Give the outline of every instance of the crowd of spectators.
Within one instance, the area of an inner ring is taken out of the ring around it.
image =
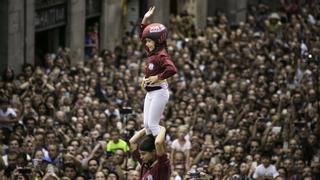
[[[225,15],[221,13],[209,18],[205,29],[195,28],[192,17],[186,13],[170,17],[169,29],[168,50],[178,70],[177,74],[169,80],[171,97],[161,121],[167,130],[167,149],[173,168],[172,179],[268,179],[313,180],[320,179],[320,149],[319,145],[320,129],[319,114],[320,104],[319,100],[320,6],[316,1],[308,1],[309,4],[295,6],[296,0],[288,4],[283,0],[283,8],[272,9],[262,4],[249,7],[246,22],[242,22],[237,25],[230,25]],[[116,180],[120,179],[139,180],[139,164],[132,159],[128,145],[128,139],[143,126],[142,112],[144,92],[139,85],[143,76],[144,59],[146,55],[137,33],[127,33],[123,39],[123,46],[117,47],[114,51],[104,50],[99,54],[95,53],[88,54],[89,60],[80,62],[75,66],[69,65],[70,57],[67,49],[60,49],[55,53],[48,54],[45,58],[45,67],[35,67],[29,64],[24,64],[21,74],[17,74],[9,67],[3,72],[0,84],[0,154],[0,179],[32,179],[98,179]]]

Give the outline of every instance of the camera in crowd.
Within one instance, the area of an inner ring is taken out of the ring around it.
[[[305,52],[305,54],[304,52],[302,56],[304,56],[302,57],[309,60],[313,59],[314,56],[312,56],[314,55],[308,52]]]
[[[191,180],[195,180],[199,178],[200,178],[200,172],[199,172],[194,168],[193,168],[189,171],[189,175]]]
[[[130,107],[124,107],[120,110],[120,114],[132,114],[133,112],[132,108]]]
[[[32,173],[32,169],[29,167],[19,167],[17,168],[19,173],[23,175],[28,175]]]

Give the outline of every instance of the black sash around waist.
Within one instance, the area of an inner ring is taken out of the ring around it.
[[[160,86],[146,86],[145,89],[148,93],[149,92],[161,89],[163,88]]]

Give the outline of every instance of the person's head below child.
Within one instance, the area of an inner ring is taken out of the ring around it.
[[[156,156],[155,140],[154,136],[152,134],[145,136],[142,140],[139,145],[139,150],[140,156],[144,163],[151,165],[156,159],[157,155]]]

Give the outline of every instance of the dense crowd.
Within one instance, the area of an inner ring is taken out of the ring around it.
[[[281,9],[273,10],[265,5],[249,6],[247,20],[236,25],[230,25],[225,15],[221,13],[207,19],[207,27],[203,29],[195,28],[191,14],[184,13],[170,18],[167,48],[178,70],[177,74],[169,80],[171,96],[160,124],[167,128],[166,147],[172,163],[172,179],[258,179],[313,180],[320,179],[320,149],[319,144],[320,130],[319,113],[320,109],[319,92],[320,5],[315,1],[309,1],[309,4],[295,6],[296,0],[287,5],[285,0]],[[29,64],[23,65],[21,74],[17,74],[9,67],[3,72],[0,84],[0,145],[1,149],[0,168],[1,179],[77,179],[105,179],[112,180],[123,179],[134,180],[139,179],[139,164],[132,159],[128,142],[129,138],[143,126],[142,110],[145,91],[140,86],[143,74],[145,51],[135,30],[124,35],[123,45],[114,50],[90,51],[85,60],[74,66],[69,64],[70,60],[69,50],[61,48],[54,53],[48,53],[45,58],[45,67],[35,67]]]

